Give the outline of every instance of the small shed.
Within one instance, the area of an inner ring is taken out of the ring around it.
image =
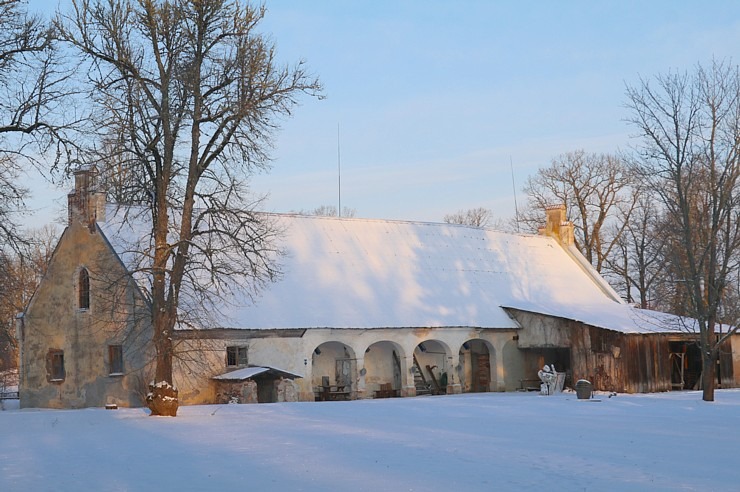
[[[269,366],[250,366],[221,374],[211,378],[215,381],[217,398],[222,403],[266,403],[284,401],[297,401],[297,389],[293,380],[304,377],[292,372]]]

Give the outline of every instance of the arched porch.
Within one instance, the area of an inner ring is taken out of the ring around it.
[[[355,399],[357,395],[357,363],[355,354],[351,346],[335,341],[328,341],[319,345],[313,350],[311,362],[312,372],[312,384],[317,400],[342,400]]]
[[[493,346],[490,342],[480,339],[470,339],[463,343],[459,350],[460,370],[460,379],[463,392],[486,392],[495,390],[496,386],[496,379],[495,374],[496,362],[495,358],[496,354]]]
[[[404,352],[399,344],[388,340],[383,340],[372,344],[365,350],[363,370],[359,374],[363,376],[365,393],[376,398],[396,396],[401,396],[404,381],[403,376],[407,370]]]
[[[417,396],[428,395],[438,395],[447,393],[447,387],[450,379],[450,358],[451,352],[448,346],[444,343],[438,340],[429,339],[421,342],[415,347],[413,354],[413,364],[412,368]]]

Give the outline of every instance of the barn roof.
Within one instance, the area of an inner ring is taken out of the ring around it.
[[[285,328],[322,328],[467,327],[514,329],[520,327],[503,308],[514,308],[570,319],[621,332],[634,333],[678,330],[677,317],[641,311],[624,304],[573,248],[564,248],[553,238],[535,235],[515,234],[449,224],[269,214],[284,231],[280,244],[286,254],[278,259],[283,275],[278,281],[269,285],[253,302],[248,298],[233,298],[222,304],[217,325],[222,328],[276,329]],[[108,208],[106,221],[98,224],[124,263],[130,266],[134,260],[129,250],[133,238],[146,237],[145,213],[136,219],[124,209]],[[123,221],[123,213],[128,213],[129,220]]]

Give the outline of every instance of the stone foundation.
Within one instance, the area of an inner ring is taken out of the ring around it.
[[[221,404],[232,403],[257,403],[258,399],[257,382],[250,380],[243,381],[227,381],[219,382],[217,386],[216,402]]]

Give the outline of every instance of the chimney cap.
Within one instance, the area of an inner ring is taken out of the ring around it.
[[[73,174],[75,175],[89,173],[97,173],[98,170],[96,165],[94,164],[80,164],[77,168],[73,170]]]

